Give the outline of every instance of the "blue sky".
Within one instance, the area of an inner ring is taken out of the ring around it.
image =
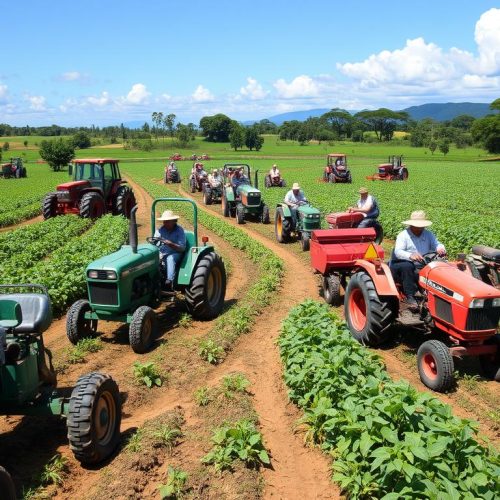
[[[29,0],[22,2],[10,2],[2,7],[4,34],[0,62],[0,121],[12,124],[106,125],[134,120],[149,120],[152,112],[175,113],[179,121],[198,123],[201,117],[221,112],[237,120],[261,119],[283,112],[316,108],[373,109],[384,107],[395,109],[431,102],[490,102],[500,96],[500,3],[480,0],[388,1],[287,0],[136,1],[126,0],[53,0],[46,2]]]

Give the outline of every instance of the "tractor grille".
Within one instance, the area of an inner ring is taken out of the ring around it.
[[[483,308],[479,308],[469,309],[469,313],[467,319],[466,326],[466,330],[470,331],[479,330],[486,330],[497,329],[500,318],[500,307],[485,307]]]
[[[116,283],[111,283],[89,282],[89,289],[90,301],[92,304],[105,305],[118,305],[118,289]]]
[[[450,302],[446,301],[441,298],[436,296],[435,298],[436,304],[436,315],[441,319],[449,323],[453,323],[453,317],[452,310]]]
[[[251,207],[255,207],[260,206],[261,200],[261,194],[259,193],[249,193],[247,197],[247,206]]]

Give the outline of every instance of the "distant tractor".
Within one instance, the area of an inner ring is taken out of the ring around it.
[[[13,178],[27,178],[27,170],[23,163],[23,159],[18,157],[19,158],[10,158],[10,162],[2,164],[0,168],[0,176],[6,179]]]
[[[178,292],[183,293],[188,312],[197,320],[211,320],[221,313],[224,303],[226,287],[226,276],[224,263],[206,237],[202,238],[203,244],[199,246],[197,228],[197,204],[191,200],[182,198],[159,198],[154,200],[151,209],[151,235],[144,244],[137,245],[137,226],[135,218],[136,207],[131,211],[129,245],[123,245],[120,250],[90,263],[86,270],[88,298],[76,301],[68,311],[66,328],[67,336],[71,343],[76,345],[81,339],[98,335],[98,321],[111,321],[129,324],[129,343],[135,353],[144,353],[149,349],[157,332],[157,316],[154,308],[158,306],[162,297],[173,300]],[[165,290],[166,270],[161,260],[158,246],[161,241],[153,236],[155,232],[155,207],[160,202],[186,202],[193,206],[193,231],[186,231],[186,248],[178,267],[174,283],[174,291]]]
[[[388,162],[378,166],[378,173],[371,176],[365,177],[369,180],[383,180],[387,181],[404,180],[408,180],[408,170],[406,166],[403,162],[403,156],[393,156],[395,155],[389,157]]]
[[[266,188],[277,187],[286,187],[286,181],[280,175],[273,177],[268,173],[265,177],[265,186]]]
[[[74,177],[72,181],[57,186],[57,191],[46,195],[43,202],[43,216],[45,220],[62,214],[77,214],[84,218],[97,218],[107,213],[112,213],[116,215],[122,215],[128,218],[135,203],[135,197],[132,190],[121,177],[118,165],[118,160],[110,159],[76,159],[69,167],[69,175]]]
[[[176,165],[172,163],[172,164],[165,167],[164,179],[164,183],[180,183],[181,181],[181,177],[178,169]]]
[[[202,188],[203,190],[203,201],[205,205],[210,205],[214,203],[220,203],[222,199],[223,191],[223,185],[222,181],[213,181],[204,183]]]
[[[500,250],[491,247],[480,245],[476,245],[472,247],[472,253],[465,257],[465,262],[474,277],[500,290]]]
[[[170,158],[171,161],[182,161],[183,159],[182,155],[179,153],[174,153]]]
[[[80,377],[70,395],[56,390],[56,373],[52,365],[52,358],[44,346],[43,335],[52,322],[51,302],[46,288],[40,285],[0,285],[0,415],[21,415],[43,417],[58,416],[65,417],[70,448],[77,459],[83,464],[90,465],[103,461],[113,453],[120,441],[121,398],[117,384],[109,375],[93,372]],[[16,498],[4,494],[12,491],[5,470],[0,467],[0,498]],[[42,425],[39,432],[45,432]]]
[[[222,211],[224,216],[228,217],[232,216],[236,218],[238,224],[243,224],[246,219],[252,219],[266,224],[270,224],[270,216],[269,207],[262,201],[262,194],[258,187],[258,171],[255,172],[254,186],[252,186],[250,178],[251,175],[250,166],[246,164],[225,164],[223,168],[223,174],[224,182],[222,200]]]
[[[189,185],[191,193],[195,193],[197,191],[202,193],[204,184],[208,183],[208,176],[207,172],[203,168],[203,164],[196,162],[193,166],[189,179]]]
[[[302,204],[297,208],[295,217],[293,216],[292,211],[288,205],[284,203],[279,203],[276,208],[275,217],[275,232],[276,240],[280,243],[287,243],[295,239],[299,239],[301,243],[302,251],[309,251],[311,234],[313,230],[320,229],[321,225],[320,212],[319,210],[311,206],[306,202],[301,202]]]
[[[352,176],[347,164],[347,155],[342,153],[333,153],[327,155],[327,164],[324,170],[323,175],[323,181],[331,183],[352,183]]]

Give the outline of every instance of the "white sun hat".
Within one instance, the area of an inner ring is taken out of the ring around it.
[[[433,224],[430,220],[426,219],[426,214],[424,211],[420,210],[419,211],[415,211],[411,213],[410,219],[402,222],[402,224],[415,227],[427,227]]]
[[[179,216],[174,214],[174,212],[170,210],[166,210],[162,213],[161,217],[157,218],[158,221],[179,220]]]

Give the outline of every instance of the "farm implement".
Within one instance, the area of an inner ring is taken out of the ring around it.
[[[250,179],[250,166],[246,164],[225,164],[223,168],[223,178],[222,211],[224,216],[228,217],[232,216],[236,218],[238,224],[243,224],[246,219],[253,219],[266,224],[270,223],[270,218],[269,207],[262,201],[262,194],[258,187],[258,171],[255,172],[254,186],[252,186]],[[236,182],[234,177],[239,175],[242,177]]]
[[[323,181],[331,183],[352,183],[352,178],[351,173],[347,165],[347,155],[340,153],[333,153],[327,155],[327,164],[323,172]]]
[[[403,162],[403,156],[393,156],[395,155],[389,157],[388,162],[379,165],[377,173],[371,176],[366,177],[367,180],[381,180],[388,181],[403,180],[407,180],[409,175],[408,170],[406,166]]]
[[[55,192],[50,193],[45,196],[42,209],[44,220],[63,214],[76,214],[86,218],[97,218],[107,213],[112,213],[116,215],[122,215],[128,218],[135,203],[135,198],[132,190],[121,177],[118,165],[118,160],[108,159],[76,159],[69,168],[69,175],[74,177],[72,181],[58,185]]]
[[[476,278],[488,284],[500,289],[500,250],[490,247],[479,245],[472,246],[472,253],[466,256],[465,261],[472,275]]]
[[[6,179],[13,178],[27,178],[27,170],[23,163],[23,159],[18,157],[19,158],[10,158],[10,162],[1,164],[0,171],[0,176]]]
[[[363,213],[357,212],[338,212],[336,213],[332,213],[326,216],[326,220],[328,224],[329,229],[338,229],[357,228],[364,219]],[[384,235],[382,225],[375,219],[369,219],[365,227],[374,227],[376,234],[375,243],[381,244]]]
[[[303,251],[308,251],[310,247],[310,240],[312,231],[321,228],[320,211],[310,205],[306,202],[301,202],[294,214],[291,208],[286,203],[279,203],[276,208],[275,217],[275,232],[276,240],[280,243],[287,243],[295,239],[299,239],[301,243],[301,247]]]
[[[43,333],[52,323],[51,301],[46,289],[40,285],[0,285],[0,415],[61,416],[66,418],[67,434],[71,450],[77,460],[84,464],[91,465],[102,461],[111,455],[120,441],[121,400],[117,384],[110,376],[95,372],[80,377],[69,398],[56,391],[56,374],[52,366],[52,356],[44,346]],[[12,498],[13,486],[5,470],[0,467],[0,498]]]
[[[201,320],[209,320],[219,315],[224,304],[226,285],[226,277],[224,263],[206,237],[202,237],[203,245],[199,246],[197,228],[197,205],[191,200],[180,198],[159,198],[154,200],[151,209],[151,237],[147,237],[147,243],[138,245],[137,227],[134,208],[131,215],[130,226],[129,245],[125,245],[118,251],[90,263],[86,270],[88,298],[76,301],[69,310],[67,316],[67,336],[71,343],[77,344],[80,339],[97,335],[99,320],[129,323],[129,343],[135,353],[144,353],[149,349],[157,332],[157,315],[153,308],[157,307],[162,297],[170,299],[175,298],[177,292],[182,293],[189,313],[195,318]],[[186,249],[178,266],[173,292],[163,289],[166,278],[166,271],[160,261],[159,247],[160,239],[153,236],[155,232],[155,207],[160,202],[186,202],[193,206],[193,231],[186,231]]]
[[[375,232],[373,228],[361,229],[313,230],[311,242],[311,266],[323,276],[323,295],[327,303],[338,306],[341,301],[340,287],[345,289],[344,311],[349,330],[355,339],[366,346],[378,346],[391,338],[393,325],[400,324],[418,328],[426,334],[433,333],[433,339],[424,341],[417,351],[417,362],[420,378],[427,387],[439,392],[445,392],[453,386],[454,357],[478,356],[486,377],[500,381],[500,337],[496,334],[500,315],[500,291],[474,278],[462,269],[461,263],[441,261],[436,254],[426,254],[424,267],[418,271],[420,294],[417,310],[411,310],[404,302],[404,297],[399,287],[395,283],[388,265],[383,262],[384,253],[382,248],[374,243]]]

